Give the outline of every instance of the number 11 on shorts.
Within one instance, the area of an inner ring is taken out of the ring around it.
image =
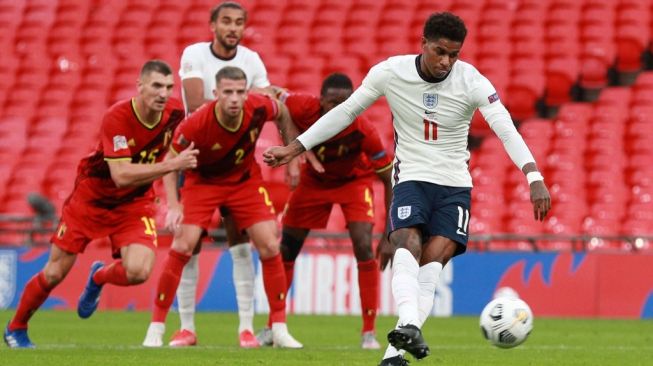
[[[467,233],[469,221],[470,217],[469,210],[464,208],[460,206],[458,206],[458,227],[456,231],[457,234],[467,236]]]

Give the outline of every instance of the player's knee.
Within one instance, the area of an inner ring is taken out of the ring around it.
[[[126,272],[128,280],[131,284],[140,284],[144,282],[150,277],[151,269],[146,266],[140,266],[138,267],[126,268]]]
[[[130,284],[139,284],[145,282],[149,277],[152,270],[153,264],[153,258],[151,262],[146,259],[140,259],[135,260],[129,260],[123,261],[123,266],[124,266],[127,278]]]
[[[413,230],[400,229],[391,233],[389,239],[392,245],[396,248],[404,248],[408,250],[417,258],[421,255],[421,245],[422,245],[420,236]]]
[[[374,256],[372,249],[371,244],[358,244],[358,246],[355,242],[354,247],[354,255],[356,259],[358,262],[362,262],[371,260]]]
[[[59,284],[66,276],[66,272],[61,268],[57,266],[47,266],[43,271],[46,282],[51,286],[55,286]]]
[[[295,237],[291,235],[288,232],[284,231],[282,232],[281,247],[281,251],[284,261],[295,261],[300,252],[303,245],[304,240]]]
[[[256,246],[259,253],[260,258],[263,259],[267,259],[275,256],[279,254],[280,248],[279,244],[275,242],[266,242],[268,243],[263,243],[259,244]]]
[[[374,257],[372,247],[372,237],[371,232],[362,232],[352,235],[352,239],[354,254],[358,262],[371,260]]]
[[[198,244],[198,240],[191,241],[190,239],[183,236],[174,239],[172,244],[171,249],[179,253],[186,255],[190,255],[194,254],[195,248],[199,246]]]

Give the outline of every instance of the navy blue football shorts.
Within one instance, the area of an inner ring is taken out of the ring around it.
[[[393,197],[388,218],[389,233],[402,228],[414,227],[420,230],[422,234],[422,243],[426,243],[432,236],[441,236],[451,239],[458,244],[455,255],[465,252],[468,239],[468,229],[470,217],[471,197],[471,187],[454,187],[444,186],[432,183],[416,181],[405,181],[393,187]]]

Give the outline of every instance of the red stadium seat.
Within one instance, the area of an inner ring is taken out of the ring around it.
[[[561,41],[568,41],[570,40],[576,42],[578,39],[578,29],[576,24],[564,23],[559,24],[553,24],[549,25],[546,29],[545,38],[546,42],[551,43],[557,43]]]
[[[631,88],[625,87],[608,87],[602,90],[596,103],[603,105],[609,105],[620,106],[625,107],[629,105],[631,100],[632,94]]]
[[[545,83],[543,74],[536,71],[529,74],[522,74],[516,75],[512,78],[507,88],[507,92],[508,96],[506,104],[514,119],[522,120],[536,115],[536,101],[543,95]]]
[[[311,29],[311,34],[309,40],[311,55],[324,56],[339,55],[343,55],[343,47],[342,36],[343,32],[342,28],[337,27],[335,28],[331,25],[322,25],[314,26]]]
[[[288,88],[293,91],[302,92],[315,93],[319,88],[321,84],[321,74],[313,72],[298,72],[293,74],[291,78],[288,79]]]
[[[362,27],[366,28],[368,32],[375,27],[380,13],[380,9],[376,8],[360,7],[357,6],[348,12],[346,19],[346,23],[347,27],[353,26],[356,27]]]
[[[546,75],[546,104],[551,105],[560,105],[571,100],[570,95],[570,91],[572,86],[576,81],[578,73],[578,59],[570,57],[565,59],[559,59],[551,60],[547,66]]]

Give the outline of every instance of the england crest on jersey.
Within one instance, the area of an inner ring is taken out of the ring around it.
[[[7,309],[13,301],[15,296],[16,284],[17,256],[15,251],[8,250],[4,251],[0,251],[0,309]]]
[[[423,93],[423,103],[426,108],[431,109],[435,108],[438,102],[438,95],[434,93]]]
[[[411,207],[413,206],[402,206],[397,208],[397,214],[398,218],[402,220],[408,218],[411,214]]]

